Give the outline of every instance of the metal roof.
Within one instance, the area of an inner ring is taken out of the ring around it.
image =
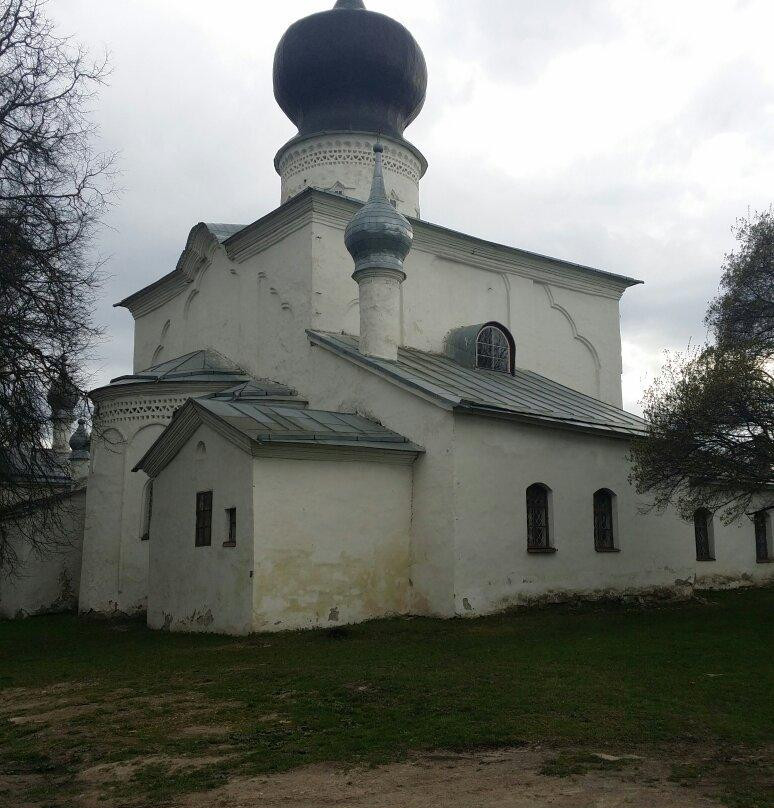
[[[396,383],[423,394],[448,409],[474,412],[485,415],[504,416],[569,428],[629,435],[643,434],[647,424],[638,416],[574,390],[529,370],[516,368],[514,375],[492,371],[466,368],[446,356],[429,353],[412,348],[400,348],[397,363],[363,356],[358,352],[358,339],[354,336],[307,331],[311,341],[361,365]]]
[[[258,403],[246,401],[227,401],[213,396],[189,401],[192,406],[200,407],[229,426],[237,430],[252,440],[262,443],[271,442],[285,442],[309,444],[349,445],[363,447],[374,447],[401,451],[418,452],[422,450],[406,438],[376,423],[358,415],[305,409],[283,404]]]
[[[248,225],[236,224],[212,223],[204,223],[207,228],[220,243],[224,243],[229,238],[244,229]]]
[[[212,394],[206,398],[211,399],[236,402],[254,401],[265,403],[265,399],[288,398],[296,397],[296,391],[289,387],[268,380],[252,381],[240,384]]]
[[[250,377],[240,368],[214,351],[206,350],[199,350],[159,364],[138,373],[118,377],[111,380],[111,385],[185,380],[194,382],[201,381],[221,381],[237,383],[251,381]]]

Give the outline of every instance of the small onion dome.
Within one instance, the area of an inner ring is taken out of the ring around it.
[[[77,389],[72,382],[65,362],[62,360],[59,376],[52,384],[47,395],[47,401],[53,413],[64,412],[72,412],[75,408],[79,400],[79,394]]]
[[[274,93],[279,106],[297,127],[301,137],[335,131],[375,133],[402,140],[404,129],[417,117],[424,103],[427,85],[427,69],[424,56],[417,42],[404,26],[387,16],[367,10],[361,0],[339,0],[334,9],[309,16],[294,23],[280,41],[274,59]]]
[[[72,451],[71,455],[71,459],[88,459],[90,450],[91,437],[86,428],[86,421],[83,417],[78,420],[78,427],[69,440],[69,445]]]
[[[345,234],[345,245],[355,261],[355,276],[360,271],[372,269],[384,269],[397,271],[403,274],[403,263],[411,248],[413,240],[413,230],[408,220],[396,210],[387,197],[384,183],[382,161],[383,146],[378,142],[374,147],[375,165],[372,186],[369,200],[358,212],[347,226]]]

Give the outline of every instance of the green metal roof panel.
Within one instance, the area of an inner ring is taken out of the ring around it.
[[[429,353],[412,348],[400,348],[397,363],[362,356],[358,351],[358,339],[354,336],[308,331],[313,342],[355,361],[380,374],[429,396],[451,408],[495,414],[499,413],[574,427],[636,435],[645,432],[646,423],[636,415],[567,387],[529,370],[517,368],[513,375],[464,367],[447,356]]]
[[[111,379],[111,385],[139,384],[143,383],[181,380],[193,382],[206,381],[219,381],[232,382],[234,385],[251,381],[250,377],[240,368],[214,351],[206,350],[198,350],[151,367],[143,371]]]
[[[353,445],[378,444],[386,448],[405,451],[418,452],[422,450],[406,438],[372,421],[355,415],[296,408],[279,404],[250,402],[236,402],[221,400],[213,396],[194,400],[195,404],[251,439],[261,442],[282,441],[302,443],[334,443],[338,445]]]

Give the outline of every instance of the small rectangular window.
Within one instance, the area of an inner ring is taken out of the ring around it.
[[[712,529],[712,515],[709,510],[702,508],[695,512],[694,517],[696,552],[697,561],[714,561]]]
[[[211,545],[212,520],[212,491],[206,491],[197,493],[196,506],[196,528],[195,545],[199,547]]]
[[[765,563],[771,560],[769,536],[769,519],[767,511],[763,510],[754,513],[755,543],[756,541],[756,559],[758,563]]]
[[[225,544],[229,546],[236,546],[236,518],[237,508],[230,508],[226,510],[227,538]]]

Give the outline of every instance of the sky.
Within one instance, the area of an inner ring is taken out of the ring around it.
[[[637,413],[642,394],[664,361],[664,353],[705,341],[704,311],[717,290],[723,258],[734,245],[731,227],[737,218],[774,203],[774,1],[763,0],[366,0],[366,6],[404,22],[419,42],[428,61],[429,83],[426,107],[405,136],[427,156],[430,166],[421,186],[423,219],[480,237],[642,279],[646,284],[627,291],[622,302],[624,407]],[[113,73],[92,110],[100,129],[99,149],[118,153],[120,193],[108,215],[96,249],[109,261],[95,316],[107,333],[92,370],[95,386],[132,368],[132,315],[111,304],[173,270],[191,227],[201,221],[252,222],[279,205],[280,181],[273,168],[273,155],[296,131],[273,100],[271,73],[274,50],[286,28],[299,17],[333,6],[333,0],[50,0],[48,12],[63,33],[71,34],[96,54],[108,51]]]

